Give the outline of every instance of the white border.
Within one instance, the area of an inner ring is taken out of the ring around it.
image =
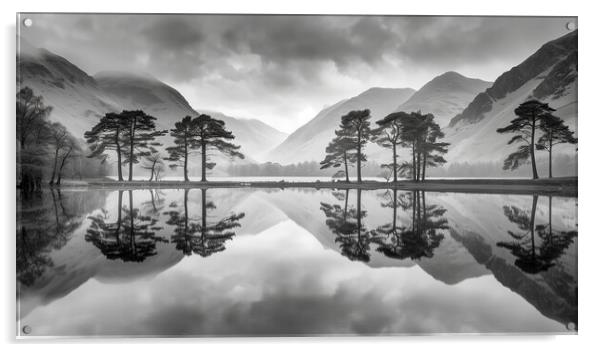
[[[71,344],[76,341],[87,343],[86,350],[100,350],[105,347],[92,342],[119,344],[144,343],[149,350],[163,351],[166,343],[190,344],[201,343],[205,346],[178,346],[178,348],[195,349],[202,348],[253,351],[328,349],[343,349],[347,351],[380,350],[437,350],[454,351],[485,350],[491,351],[528,350],[546,351],[592,350],[598,342],[600,294],[601,242],[602,234],[594,220],[599,216],[596,199],[599,194],[598,182],[602,149],[597,143],[602,126],[602,110],[596,106],[602,93],[600,35],[600,14],[593,1],[586,2],[549,0],[541,1],[512,0],[496,1],[382,1],[378,0],[346,1],[307,0],[291,2],[271,0],[235,1],[224,0],[214,1],[141,1],[105,0],[95,2],[51,0],[29,0],[21,2],[9,2],[5,0],[2,4],[2,66],[4,82],[0,85],[3,115],[0,128],[3,157],[6,166],[0,175],[3,192],[0,224],[4,224],[3,243],[3,282],[1,291],[3,308],[0,329],[9,350],[20,349],[81,350],[82,346]],[[208,13],[290,13],[466,15],[534,15],[579,16],[579,146],[580,152],[579,175],[580,179],[579,226],[579,336],[434,336],[370,338],[273,338],[199,339],[69,340],[69,345],[60,345],[54,340],[15,341],[15,171],[14,113],[15,79],[15,15],[17,11],[26,12],[157,12]],[[36,346],[41,342],[52,342],[48,347]]]

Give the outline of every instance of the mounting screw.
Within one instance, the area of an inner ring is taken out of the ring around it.
[[[26,326],[23,326],[22,330],[24,334],[30,334],[32,332],[32,328],[28,325],[24,325]]]
[[[576,23],[572,21],[568,22],[567,21],[566,26],[567,30],[571,31],[576,29]]]
[[[31,27],[33,24],[33,20],[31,18],[27,18],[23,20],[23,25],[26,27]]]

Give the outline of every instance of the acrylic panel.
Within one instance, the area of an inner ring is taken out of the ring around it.
[[[452,333],[573,334],[578,331],[577,276],[577,17],[404,16],[21,13],[17,17],[16,161],[17,187],[16,235],[17,333],[19,337],[179,337],[401,335]]]

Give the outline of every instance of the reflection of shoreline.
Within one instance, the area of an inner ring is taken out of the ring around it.
[[[238,182],[232,181],[197,182],[165,181],[153,182],[143,181],[119,182],[108,179],[104,180],[91,180],[84,186],[94,188],[134,189],[145,188],[314,188],[318,189],[327,188],[372,190],[381,189],[415,190],[465,193],[528,194],[577,196],[577,177],[560,177],[551,179],[449,179],[427,180],[423,182],[403,181],[392,183],[373,181],[366,181],[360,184],[341,182],[299,182],[281,181],[277,182],[267,181]]]

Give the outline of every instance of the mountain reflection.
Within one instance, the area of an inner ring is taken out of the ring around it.
[[[176,244],[176,249],[181,251],[186,255],[190,255],[194,253],[203,257],[207,257],[217,252],[225,250],[225,241],[232,239],[235,235],[233,229],[240,226],[240,221],[245,215],[245,213],[232,214],[216,222],[209,223],[207,217],[207,211],[217,208],[213,202],[207,202],[206,193],[206,189],[201,189],[201,211],[200,218],[189,216],[189,207],[188,203],[189,189],[185,189],[183,199],[183,211],[171,210],[165,213],[169,218],[166,222],[166,224],[175,226],[174,233],[171,237],[171,242]],[[176,208],[177,204],[173,204],[169,207]]]
[[[102,254],[111,260],[119,259],[125,262],[142,262],[148,257],[156,255],[156,242],[166,242],[167,240],[160,236],[155,235],[155,231],[162,229],[162,227],[157,226],[158,220],[148,215],[142,215],[140,209],[133,207],[133,190],[128,190],[129,207],[122,206],[123,200],[123,191],[119,191],[117,209],[117,218],[116,222],[108,222],[108,213],[105,209],[101,209],[101,214],[90,216],[91,223],[85,236],[85,240],[91,243],[101,250]],[[125,216],[121,215],[125,212]]]
[[[508,220],[517,226],[520,231],[507,231],[512,240],[498,242],[497,246],[509,249],[516,258],[515,265],[525,272],[533,274],[548,270],[550,267],[554,266],[557,259],[564,254],[565,250],[573,243],[573,239],[577,236],[577,231],[554,231],[552,224],[552,198],[549,196],[548,215],[548,224],[535,224],[535,220],[538,200],[538,196],[534,195],[532,201],[532,206],[530,212],[514,206],[504,205],[504,213]],[[539,244],[536,243],[536,232],[539,239]]]
[[[494,292],[496,299],[504,295],[519,310],[517,320],[530,314],[535,321],[577,328],[577,232],[575,198],[549,197],[545,203],[540,196],[446,193],[388,190],[242,189],[210,189],[112,191],[94,190],[48,190],[21,200],[17,222],[17,275],[22,317],[37,315],[36,308],[60,300],[74,300],[82,295],[69,295],[92,281],[101,286],[107,295],[127,283],[133,291],[160,277],[179,284],[188,275],[212,275],[221,286],[189,286],[190,294],[208,296],[206,303],[225,316],[220,307],[241,307],[241,297],[257,297],[252,290],[270,286],[270,295],[261,296],[256,303],[272,312],[288,312],[294,324],[301,310],[332,305],[330,298],[314,294],[322,285],[310,285],[301,279],[292,280],[293,273],[321,281],[335,273],[344,273],[345,278],[365,279],[371,295],[388,295],[383,289],[395,283],[405,285],[405,279],[420,280],[420,285],[413,286],[418,302],[434,305],[444,318],[462,325],[461,318],[450,318],[449,305],[457,305],[514,331],[513,317],[497,318],[498,309],[468,303],[475,295],[463,284],[470,278],[470,285]],[[356,309],[359,299],[353,285],[340,284],[350,295],[342,300],[336,296],[340,311]],[[312,298],[289,311],[287,296],[291,291]],[[184,307],[157,300],[156,304],[166,312],[183,311]],[[268,319],[266,310],[254,311],[253,319]],[[195,314],[182,330],[197,328]],[[404,314],[423,314],[423,309],[405,309]],[[382,312],[390,312],[375,299],[375,308]],[[387,316],[374,315],[375,322],[386,322]],[[187,262],[176,271],[168,270],[183,260]],[[537,310],[520,310],[518,305],[524,303]],[[386,272],[399,278],[383,282]],[[237,333],[236,327],[224,326],[223,331]],[[176,285],[161,293],[175,295]],[[421,293],[430,284],[438,290]],[[293,254],[306,260],[291,256],[291,241],[295,246]],[[227,249],[228,241],[237,245]],[[303,289],[299,291],[298,282],[303,282]],[[475,324],[478,331],[487,329]],[[210,262],[200,258],[212,256]],[[225,304],[220,299],[233,300]],[[328,322],[329,316],[319,316]],[[380,271],[371,268],[389,268]]]

